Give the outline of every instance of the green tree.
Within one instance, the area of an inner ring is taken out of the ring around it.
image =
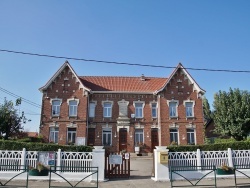
[[[207,97],[203,97],[202,101],[203,103],[203,113],[205,121],[206,122],[210,120],[211,118],[212,120],[212,112],[211,112],[209,103],[207,99],[205,98]]]
[[[7,140],[10,137],[14,135],[17,135],[23,129],[22,125],[24,122],[25,124],[27,120],[25,116],[24,117],[24,112],[21,113],[21,115],[18,115],[17,110],[14,105],[12,101],[7,101],[5,98],[4,104],[0,105],[0,134],[3,138]],[[21,103],[21,99],[17,99],[16,102],[16,106],[20,105]],[[29,119],[28,121],[30,121]]]
[[[215,133],[219,134],[223,136],[228,136],[232,137],[237,140],[242,140],[247,137],[250,131],[250,93],[247,91],[242,91],[238,89],[234,89],[234,90],[230,88],[229,91],[230,92],[220,91],[214,95],[214,101],[213,106],[214,108],[213,117],[215,124]]]

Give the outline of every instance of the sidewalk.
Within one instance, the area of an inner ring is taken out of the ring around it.
[[[125,179],[115,180],[103,182],[99,182],[99,188],[167,188],[171,187],[171,186],[170,182],[156,182],[148,178],[137,178],[131,178],[129,179]],[[217,187],[220,188],[226,188],[235,187],[234,181],[233,177],[229,179],[217,179]],[[49,181],[29,180],[29,188],[48,188],[49,186]],[[214,180],[205,179],[201,181],[199,185],[209,185],[207,186],[194,186],[197,188],[205,187],[206,188],[210,188],[214,187]],[[178,186],[191,187],[189,183],[185,181],[175,181],[173,185]],[[63,182],[58,182],[54,181],[51,185],[58,187],[70,187],[67,183]],[[237,179],[238,184],[239,183],[248,183],[248,185],[243,186],[239,186],[241,187],[250,188],[250,179]],[[9,185],[18,185],[23,187],[25,185],[25,181],[14,181]],[[85,183],[81,186],[88,187],[92,187],[96,186],[96,183],[92,183],[84,182]],[[76,182],[70,182],[74,185],[75,185]]]
[[[129,179],[117,179],[103,182],[99,182],[99,188],[167,188],[171,187],[171,183],[169,181],[163,182],[157,182],[151,179],[153,166],[153,162],[152,157],[132,157],[131,160],[131,175]],[[235,187],[234,177],[233,176],[230,178],[217,178],[217,188],[224,188]],[[30,179],[28,183],[29,183],[29,188],[49,188],[49,180],[34,180]],[[210,185],[208,186],[202,186],[203,187],[214,187],[214,179],[204,179],[197,185]],[[182,180],[184,181],[174,181],[173,185],[177,186],[191,187],[189,182]],[[51,185],[58,187],[71,187],[65,182],[53,181]],[[250,188],[250,179],[245,178],[243,179],[237,179],[237,183],[247,183],[249,184],[243,187]],[[80,185],[83,187],[96,187],[96,183],[84,182]],[[25,185],[25,181],[18,180],[10,183],[13,185],[18,185],[23,187]],[[69,182],[74,186],[77,182]],[[200,186],[194,186],[200,188]],[[195,183],[195,181],[192,182]]]

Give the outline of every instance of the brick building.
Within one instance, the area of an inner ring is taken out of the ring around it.
[[[92,145],[102,145],[108,148],[112,151],[118,151],[125,150],[129,152],[135,152],[135,146],[140,146],[142,152],[152,152],[155,146],[175,144],[183,145],[190,144],[203,144],[204,138],[204,127],[202,102],[201,98],[205,91],[199,87],[199,86],[183,66],[179,64],[168,78],[147,77],[143,75],[139,77],[90,76],[78,76],[69,63],[66,61],[45,85],[39,89],[43,93],[42,100],[42,111],[40,131],[46,141],[62,144]]]

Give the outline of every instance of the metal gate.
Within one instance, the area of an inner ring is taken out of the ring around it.
[[[120,178],[129,178],[130,176],[130,154],[128,153],[111,153],[107,151],[105,153],[105,178],[111,179]]]

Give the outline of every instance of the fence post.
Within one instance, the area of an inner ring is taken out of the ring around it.
[[[56,167],[57,173],[60,173],[61,167],[61,149],[58,149],[57,156],[57,158],[56,162],[57,160]]]
[[[26,150],[27,149],[23,148],[21,156],[21,168],[24,168],[26,164]]]
[[[233,167],[233,154],[231,148],[228,148],[228,165],[231,167]]]
[[[105,175],[104,177],[105,169],[105,149],[101,149],[104,147],[102,146],[94,146],[95,149],[91,150],[93,151],[92,166],[93,167],[98,167],[98,180],[100,181],[104,181]],[[97,174],[93,174],[95,175],[92,175],[92,180],[97,180]]]
[[[202,166],[201,159],[201,153],[200,149],[197,149],[197,166]]]
[[[154,149],[154,161],[155,173],[154,171],[155,177],[153,178],[151,178],[155,181],[169,181],[169,165],[167,163],[163,164],[165,163],[160,163],[160,154],[163,152],[168,154],[168,151],[167,146],[156,146],[156,149]]]

